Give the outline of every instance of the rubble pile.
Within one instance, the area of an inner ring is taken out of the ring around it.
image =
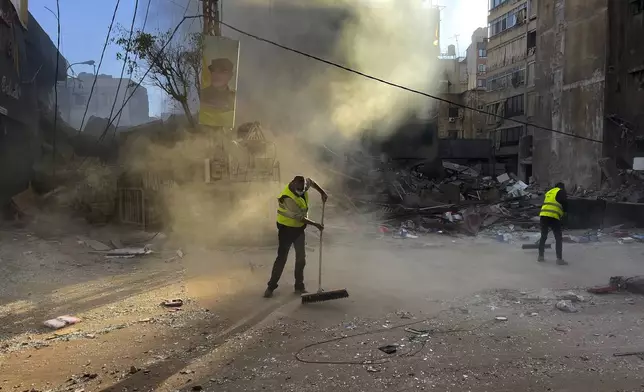
[[[615,182],[615,186],[611,186],[607,181],[602,188],[598,190],[589,190],[578,187],[571,189],[570,196],[596,200],[603,200],[617,202],[644,203],[644,173],[628,169],[620,172]]]
[[[538,215],[539,203],[538,192],[512,174],[503,174],[495,178],[481,175],[477,169],[443,160],[441,176],[429,176],[421,164],[405,169],[375,169],[363,177],[363,187],[354,190],[349,197],[360,213],[377,212],[381,225],[380,231],[393,231],[399,235],[404,236],[412,232],[463,232],[474,236],[482,229],[498,225],[510,225],[531,226],[535,224],[533,218]]]

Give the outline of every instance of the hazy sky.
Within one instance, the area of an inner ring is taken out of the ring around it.
[[[70,63],[91,60],[99,61],[103,45],[114,9],[115,0],[60,0],[61,40],[61,51]],[[444,52],[449,44],[457,44],[454,36],[458,34],[458,51],[463,54],[470,42],[472,33],[475,29],[486,25],[488,0],[432,0],[434,4],[444,7],[441,13],[441,46]],[[192,10],[198,0],[152,0],[146,30],[168,29],[172,27],[183,17],[187,3]],[[56,0],[29,0],[29,10],[56,43],[56,17],[46,8],[56,11]],[[99,72],[116,76],[120,74],[122,63],[116,60],[117,48],[109,44]],[[116,22],[129,27],[134,9],[135,0],[122,0],[117,13]],[[162,94],[149,88],[151,116],[159,115],[163,108]],[[136,26],[140,28],[143,22],[147,0],[140,0]],[[93,71],[92,67],[79,65],[72,67],[76,73]]]

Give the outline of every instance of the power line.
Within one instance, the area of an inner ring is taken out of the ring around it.
[[[120,90],[122,84],[126,66],[127,66],[130,52],[131,44],[132,37],[134,32],[134,27],[139,4],[139,0],[135,0],[135,6],[130,28],[128,43],[125,54],[122,68],[120,73],[119,82],[116,91],[113,103],[108,118],[112,118]],[[124,91],[124,95],[126,94]]]
[[[147,24],[149,13],[151,2],[151,0],[148,0],[144,19],[141,31],[144,32]],[[115,129],[117,129],[120,124],[121,119],[122,115],[122,111],[118,116],[118,118],[115,125]],[[123,101],[122,105],[125,105],[125,101],[127,97],[127,88],[124,94]],[[127,73],[131,79],[132,72]],[[135,58],[138,57],[135,53]]]
[[[56,164],[57,142],[58,108],[58,80],[60,57],[61,30],[60,15],[60,4],[59,0],[56,0],[57,37],[56,62],[54,80],[54,106],[53,110],[54,114],[53,125],[53,134],[52,149],[53,153],[52,166],[52,176],[55,181],[56,171]],[[66,74],[64,78],[68,78]]]
[[[189,19],[199,18],[203,16],[200,15],[195,15],[191,16],[184,16],[174,29],[165,43],[157,53],[157,55],[149,63],[154,64],[163,53],[168,45],[170,44],[179,29],[184,22]],[[138,82],[134,86],[130,94],[124,103],[119,110],[116,115],[117,116],[122,113],[122,112],[129,101],[143,82],[152,69],[152,67],[149,67]],[[104,131],[98,140],[99,142],[103,140],[109,128],[113,123],[114,119],[110,119]]]
[[[98,66],[95,73],[89,96],[81,123],[78,131],[79,133],[83,130],[83,126],[88,112],[90,103],[100,70],[103,60],[111,35],[112,30],[117,13],[120,4],[120,0],[117,0],[111,21],[109,26],[108,31],[102,51]]]
[[[241,34],[283,49],[318,61],[343,70],[393,87],[436,100],[455,106],[504,120],[554,133],[592,142],[603,144],[603,141],[584,136],[574,134],[553,129],[541,126],[530,122],[513,119],[483,110],[458,103],[407,87],[385,80],[328,60],[281,44],[259,36],[247,32],[237,28],[219,20],[219,24],[229,28]]]

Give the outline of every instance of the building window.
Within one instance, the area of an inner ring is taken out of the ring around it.
[[[528,56],[530,56],[534,54],[536,50],[536,31],[533,31],[528,33],[527,38],[527,52]]]
[[[484,64],[479,64],[478,67],[478,71],[479,73],[483,73],[486,72],[486,65]]]
[[[486,49],[478,49],[478,57],[481,58],[485,58],[487,57],[487,53]]]
[[[530,62],[527,67],[526,72],[527,85],[530,86],[534,86],[535,80],[535,74],[534,76],[535,70],[535,62]]]
[[[492,124],[496,123],[497,119],[497,114],[500,103],[493,103],[495,104],[488,105],[486,111],[488,113],[487,118],[487,124]]]
[[[522,135],[522,131],[523,127],[519,126],[517,127],[509,128],[500,130],[499,141],[500,141],[499,146],[502,147],[513,146],[518,145]]]
[[[500,17],[493,20],[489,23],[489,37],[499,34],[504,31],[513,27],[520,23],[524,22],[527,8],[527,2],[522,4],[511,11],[505,14]]]
[[[459,117],[459,108],[457,107],[449,107],[448,112],[448,117],[452,118],[456,118]]]
[[[448,133],[448,138],[451,139],[458,139],[459,137],[459,131],[457,130],[449,130]]]
[[[504,73],[495,75],[487,79],[487,83],[486,87],[488,91],[502,90],[509,86],[516,88],[520,86],[525,84],[525,68],[516,68]]]
[[[486,86],[486,79],[477,79],[477,87],[480,88],[485,88]]]
[[[510,76],[510,82],[512,86],[516,88],[525,84],[526,80],[525,79],[525,74],[526,70],[524,69],[520,69],[513,71]]]
[[[489,5],[489,9],[491,10],[507,2],[509,0],[490,0]]]
[[[630,3],[631,14],[636,15],[643,13],[641,12],[644,12],[644,0],[631,0]]]
[[[524,106],[524,95],[520,94],[509,98],[505,101],[505,117],[512,117],[522,115],[525,113]]]

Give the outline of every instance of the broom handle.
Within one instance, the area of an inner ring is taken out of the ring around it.
[[[319,264],[318,285],[318,292],[322,292],[322,261],[323,239],[323,230],[321,230],[319,236],[319,241],[320,239],[319,248]],[[325,202],[323,202],[322,207],[321,223],[323,226],[324,222],[325,206]]]

